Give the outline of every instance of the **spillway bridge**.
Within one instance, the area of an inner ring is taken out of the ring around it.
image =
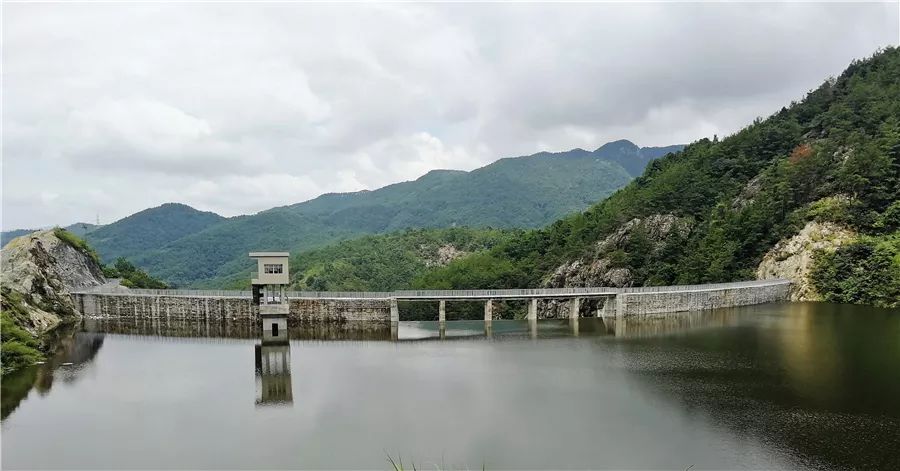
[[[741,306],[788,300],[791,281],[782,279],[725,283],[625,288],[605,287],[474,290],[403,290],[387,292],[327,292],[282,290],[264,294],[284,306],[288,319],[304,321],[365,321],[398,322],[402,320],[400,302],[433,302],[438,304],[438,321],[447,321],[446,304],[452,302],[480,302],[484,304],[484,321],[497,319],[495,303],[526,302],[526,318],[533,319],[552,317],[626,317]],[[76,291],[72,295],[76,305],[85,316],[91,318],[143,318],[148,317],[213,319],[257,319],[260,315],[259,291],[229,290],[163,290],[129,289],[109,284],[93,288]]]

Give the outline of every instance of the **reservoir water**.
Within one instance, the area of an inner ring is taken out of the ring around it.
[[[401,323],[398,331],[291,327],[288,341],[259,338],[253,326],[144,322],[87,323],[63,342],[58,355],[48,363],[3,379],[2,462],[3,469],[290,468],[389,469],[388,455],[418,469],[635,468],[697,469],[716,468],[900,469],[900,310],[795,302],[619,322],[599,319],[524,321],[448,322],[442,334],[437,322]]]

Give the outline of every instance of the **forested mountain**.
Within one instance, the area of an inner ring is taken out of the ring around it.
[[[682,147],[640,148],[627,141],[616,141],[591,152],[580,149],[559,153],[541,153],[523,157],[502,159],[472,172],[441,170],[432,171],[416,180],[387,186],[378,190],[324,195],[303,203],[270,209],[253,215],[224,218],[182,205],[166,205],[141,212],[89,233],[86,237],[108,261],[123,256],[155,276],[180,286],[215,287],[242,282],[252,265],[246,254],[254,250],[288,250],[295,253],[349,238],[410,228],[468,227],[527,228],[539,227],[567,214],[581,210],[625,185],[632,177],[628,170],[642,169],[648,161]]]
[[[326,217],[334,224],[342,225],[349,221],[365,224],[367,231],[380,232],[412,227],[446,227],[457,225],[487,226],[505,228],[529,228],[543,226],[568,213],[579,211],[607,196],[642,172],[647,163],[668,153],[680,150],[683,146],[640,148],[626,139],[606,144],[593,152],[578,149],[557,153],[544,152],[528,156],[501,159],[487,166],[470,172],[439,170],[433,171],[414,181],[395,184],[374,191],[327,195],[286,208],[304,215]],[[360,221],[360,215],[365,215],[365,221]]]
[[[587,210],[503,243],[486,253],[460,259],[417,279],[416,286],[438,288],[502,288],[540,286],[619,285],[651,285],[729,281],[765,276],[796,276],[800,285],[811,284],[810,298],[890,306],[900,302],[900,63],[900,49],[890,48],[869,59],[853,62],[839,78],[828,80],[799,103],[795,103],[725,139],[704,139],[687,146],[682,152],[653,161],[639,178],[620,191]],[[814,257],[812,266],[806,266],[807,255]]]
[[[103,226],[84,234],[85,239],[101,254],[104,263],[108,263],[120,257],[133,258],[145,253],[150,250],[157,249],[193,233],[200,231],[226,219],[214,213],[199,211],[185,204],[168,203],[158,207],[146,209],[108,225]]]

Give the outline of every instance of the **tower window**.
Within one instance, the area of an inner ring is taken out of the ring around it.
[[[269,274],[282,274],[283,272],[283,265],[281,264],[264,264],[264,273]]]

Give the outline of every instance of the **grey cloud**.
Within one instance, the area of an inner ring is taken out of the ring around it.
[[[230,215],[296,202],[326,191],[352,191],[412,178],[434,167],[471,169],[501,157],[577,147],[593,148],[613,139],[628,138],[642,145],[663,145],[733,132],[758,116],[766,116],[843,69],[849,61],[898,41],[897,4],[428,4],[311,5],[307,4],[14,4],[6,6],[4,18],[4,122],[3,227],[37,226],[92,218],[99,211],[107,221],[172,199]],[[265,184],[267,178],[280,182],[281,190]]]

